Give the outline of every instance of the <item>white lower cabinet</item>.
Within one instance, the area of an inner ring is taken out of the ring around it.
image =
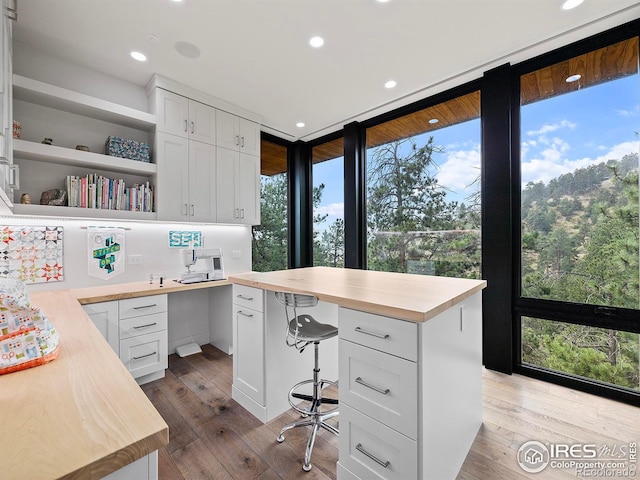
[[[234,347],[233,378],[233,395],[241,395],[250,399],[249,405],[255,404],[257,411],[263,410],[265,403],[264,319],[263,290],[237,285],[233,285],[233,343]]]
[[[168,303],[166,294],[83,305],[84,309],[132,375],[138,383],[143,384],[164,377],[164,372],[168,365]]]

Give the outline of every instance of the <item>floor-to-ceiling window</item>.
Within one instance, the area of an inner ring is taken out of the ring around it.
[[[287,217],[287,147],[271,142],[262,140],[261,145],[261,224],[252,228],[252,271],[270,271],[286,269],[288,256],[287,245],[287,236],[288,232]]]
[[[313,205],[314,209],[313,218],[313,265],[318,266],[344,267],[344,160],[343,156],[344,146],[344,139],[341,137],[336,139],[316,145],[312,149]]]
[[[367,268],[374,270],[472,278],[480,278],[481,257],[480,234],[480,91],[472,92],[371,127],[366,130],[367,163]]]
[[[520,295],[516,307],[520,315],[520,360],[523,365],[555,371],[629,389],[639,390],[639,347],[637,327],[625,329],[640,318],[638,164],[640,120],[640,77],[638,73],[638,36],[523,73],[520,78]]]

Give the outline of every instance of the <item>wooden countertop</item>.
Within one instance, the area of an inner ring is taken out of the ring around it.
[[[168,444],[168,426],[86,314],[70,290],[51,291],[30,293],[31,302],[42,309],[59,333],[60,341],[58,358],[47,364],[33,368],[0,376],[0,442],[3,460],[0,470],[0,477],[10,479],[98,479]]]
[[[115,300],[186,291],[207,288],[219,287],[232,284],[229,280],[220,280],[187,284],[183,284],[170,279],[165,279],[162,287],[156,279],[151,285],[149,282],[140,282],[106,285],[74,289],[71,291],[77,300],[82,305]]]
[[[324,267],[310,267],[305,268],[267,272],[253,272],[229,275],[229,281],[246,286],[275,291],[285,291],[314,294],[321,300],[345,307],[372,313],[417,322],[424,322],[486,287],[486,281],[410,274]]]

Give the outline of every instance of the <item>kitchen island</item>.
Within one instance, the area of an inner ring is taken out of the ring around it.
[[[339,379],[340,425],[338,476],[339,480],[372,479],[455,479],[482,422],[482,311],[481,290],[487,286],[485,281],[321,267],[311,267],[283,271],[229,275],[229,280],[234,283],[234,359],[233,398],[264,422],[274,418],[288,408],[287,392],[292,385],[311,376],[313,358],[285,345],[286,324],[283,307],[275,300],[274,291],[286,291],[316,295],[320,303],[309,312],[320,321],[338,326],[339,338],[321,342],[321,377],[331,380]]]

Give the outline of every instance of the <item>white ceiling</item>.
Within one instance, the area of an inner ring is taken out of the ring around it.
[[[385,4],[372,0],[186,0],[180,4],[166,0],[18,0],[19,21],[14,27],[14,40],[143,86],[155,72],[263,116],[264,130],[284,138],[308,140],[340,129],[347,122],[362,120],[480,76],[483,71],[506,62],[515,63],[640,16],[639,0],[588,0],[572,11],[561,10],[562,0],[392,0]],[[180,40],[198,45],[202,55],[196,59],[182,57],[173,46]],[[146,63],[134,62],[128,55],[133,48],[148,54]],[[314,50],[307,43],[312,35],[324,36],[325,46]],[[389,78],[398,81],[396,89],[386,90],[383,85]],[[149,42],[148,34],[157,35],[159,42]],[[302,129],[295,126],[300,120],[307,125]]]

